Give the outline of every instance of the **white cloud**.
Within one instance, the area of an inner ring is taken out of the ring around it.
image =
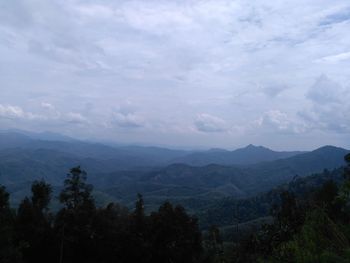
[[[108,6],[100,4],[82,4],[75,6],[75,10],[82,16],[86,16],[90,18],[97,18],[104,19],[109,19],[115,15],[115,13],[113,9]]]
[[[111,123],[114,127],[126,129],[131,129],[140,128],[145,126],[145,122],[143,118],[136,112],[136,108],[130,101],[126,100],[114,109],[112,113],[112,118]]]
[[[32,121],[44,119],[44,116],[27,111],[24,111],[21,107],[13,105],[4,105],[0,104],[0,119],[2,118],[9,119],[14,121],[23,120],[30,120],[28,121],[34,120]]]
[[[63,119],[65,121],[69,123],[76,124],[78,124],[87,123],[88,121],[82,114],[74,112],[70,112],[64,116]]]
[[[194,122],[194,124],[197,130],[203,132],[223,132],[227,130],[227,126],[226,122],[222,119],[208,114],[202,113],[203,114],[198,114]]]
[[[262,117],[255,121],[258,127],[261,127],[263,132],[265,131],[274,133],[295,134],[299,134],[304,133],[308,131],[308,127],[302,122],[298,120],[294,117],[290,116],[286,113],[279,110],[270,110],[265,112]]]
[[[25,114],[21,108],[17,106],[5,105],[1,105],[0,103],[0,117],[7,118],[11,119],[22,118],[26,115]]]
[[[116,112],[116,113],[113,114],[112,123],[114,125],[120,128],[139,128],[143,126],[144,126],[142,118],[132,113],[125,114]]]
[[[53,110],[56,108],[51,104],[46,102],[42,102],[41,105],[41,107],[47,110]]]
[[[76,112],[72,112],[64,113],[57,111],[54,106],[48,103],[42,103],[41,106],[47,110],[40,113],[34,113],[30,111],[26,111],[21,108],[22,107],[10,105],[0,105],[0,118],[11,120],[15,123],[26,123],[29,125],[57,125],[86,124],[88,123],[88,119],[84,117],[81,113]]]
[[[350,60],[350,52],[345,52],[338,54],[334,55],[326,56],[320,59],[319,61],[324,62],[328,62],[333,63],[335,64],[343,61]]]

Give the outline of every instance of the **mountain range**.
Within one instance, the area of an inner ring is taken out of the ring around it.
[[[62,186],[65,177],[70,168],[79,165],[88,172],[89,182],[93,184],[102,199],[122,202],[127,205],[131,205],[137,193],[142,193],[150,207],[157,205],[167,199],[176,202],[187,199],[206,200],[226,197],[247,198],[268,190],[279,184],[285,183],[291,180],[296,176],[306,176],[327,169],[338,168],[344,164],[343,158],[348,150],[332,146],[325,146],[310,152],[293,151],[289,152],[277,152],[261,146],[249,145],[243,148],[232,151],[220,149],[213,149],[206,151],[194,151],[176,150],[157,147],[129,146],[114,146],[77,140],[57,134],[47,133],[40,134],[13,130],[0,132],[0,183],[8,187],[15,192],[25,192],[23,188],[28,188],[33,180],[44,179],[56,187]]]
[[[231,151],[220,149],[213,149],[203,152],[197,152],[191,153],[185,156],[180,157],[174,161],[178,163],[182,163],[194,166],[203,166],[211,164],[230,165],[237,165],[252,164],[267,161],[271,161],[279,159],[287,158],[299,154],[304,153],[300,151],[282,151],[280,152],[272,150],[262,146],[255,146],[251,144],[243,148],[238,149]]]

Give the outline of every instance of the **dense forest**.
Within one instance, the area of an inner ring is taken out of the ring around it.
[[[97,208],[91,194],[92,186],[86,183],[86,173],[76,166],[70,172],[65,181],[65,186],[59,197],[62,207],[57,213],[51,214],[48,208],[51,197],[51,186],[43,181],[37,181],[32,184],[32,197],[23,199],[16,212],[9,207],[9,195],[3,186],[0,190],[0,229],[1,233],[0,262],[133,262],[197,262],[200,258],[202,249],[201,244],[201,234],[198,228],[196,219],[187,215],[183,208],[179,206],[173,207],[170,203],[166,202],[155,212],[145,216],[142,195],[138,196],[134,211],[130,213],[127,209],[117,204],[112,203],[104,208]]]
[[[259,199],[265,216],[269,210],[271,219],[253,232],[225,242],[218,226],[212,224],[207,226],[205,232],[200,228],[197,218],[188,214],[182,206],[164,202],[157,211],[145,213],[143,196],[138,194],[134,207],[131,211],[123,206],[113,202],[104,207],[96,206],[92,193],[92,185],[87,183],[87,174],[79,167],[72,168],[67,176],[62,190],[59,195],[60,210],[53,212],[49,209],[52,196],[52,186],[44,181],[35,181],[31,188],[31,196],[24,198],[16,210],[10,207],[9,196],[4,186],[0,188],[0,262],[42,262],[198,262],[338,262],[350,262],[350,208],[349,204],[350,192],[350,153],[344,158],[348,165],[343,169],[337,169],[331,172],[325,171],[315,185],[316,175],[301,179],[297,178],[286,186],[271,191],[257,198],[244,201],[228,202],[221,211],[235,211],[237,203],[249,210],[249,203],[256,208]],[[224,220],[224,214],[217,208],[218,217]],[[305,187],[312,182],[313,188]]]
[[[350,262],[350,208],[349,204],[350,190],[350,157],[349,153],[345,158],[347,165],[343,171],[344,181],[339,188],[333,180],[330,180],[317,190],[311,193],[306,193],[297,197],[292,193],[286,191],[281,194],[281,204],[277,207],[273,207],[272,212],[275,223],[264,225],[261,230],[236,244],[234,251],[234,262],[296,262],[300,263],[317,262]]]

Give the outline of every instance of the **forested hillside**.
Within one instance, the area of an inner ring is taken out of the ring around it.
[[[205,232],[200,231],[197,218],[187,214],[182,206],[175,206],[165,201],[157,210],[150,213],[145,213],[143,196],[139,194],[131,211],[116,202],[103,207],[97,207],[92,194],[93,186],[87,183],[87,174],[79,167],[72,168],[68,174],[59,195],[60,209],[54,213],[48,207],[52,198],[52,186],[44,181],[35,181],[31,187],[31,194],[23,199],[17,209],[12,209],[9,203],[9,195],[4,187],[0,187],[0,260],[5,263],[38,262],[115,262],[116,258],[120,262],[233,262],[349,262],[350,240],[349,230],[350,212],[348,207],[350,188],[350,154],[345,157],[347,164],[345,168],[329,171],[303,178],[296,178],[291,182],[265,194],[246,200],[227,200],[223,207],[215,203],[215,211],[208,209],[208,215],[217,215],[206,222],[208,226]],[[216,227],[233,221],[226,221],[232,215],[237,218],[236,227]],[[257,228],[252,228],[253,221],[241,223],[248,220],[261,217]],[[234,211],[229,217],[224,213]],[[229,237],[230,243],[222,242]],[[214,222],[216,218],[224,220]],[[223,230],[232,234],[223,233]]]
[[[350,240],[349,229],[350,215],[349,204],[350,182],[350,155],[346,155],[346,159],[348,163],[347,167],[343,170],[344,182],[338,186],[333,180],[329,180],[319,188],[310,193],[299,197],[290,192],[286,191],[281,194],[281,204],[273,209],[274,223],[265,225],[260,230],[236,244],[234,251],[234,262],[306,262],[350,262]]]

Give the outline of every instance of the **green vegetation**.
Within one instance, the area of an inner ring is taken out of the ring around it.
[[[350,262],[350,212],[349,208],[350,172],[350,154],[345,157],[349,165],[345,168],[344,175],[345,181],[339,189],[334,181],[328,181],[319,189],[312,194],[298,198],[293,194],[289,192],[282,193],[281,198],[281,205],[274,210],[274,223],[272,224],[263,226],[262,229],[248,238],[236,244],[234,251],[234,262],[284,262],[303,263],[326,262]]]
[[[257,227],[263,223],[271,213],[272,207],[281,205],[281,194],[286,191],[291,193],[296,197],[300,199],[304,199],[316,193],[319,188],[325,183],[331,180],[337,184],[342,184],[344,180],[343,175],[343,168],[339,168],[331,171],[325,170],[321,173],[315,174],[305,177],[295,177],[291,182],[284,184],[264,193],[245,199],[237,199],[230,197],[214,200],[205,204],[188,204],[189,208],[193,208],[197,207],[197,214],[200,219],[201,227],[203,228],[207,228],[212,225],[223,226],[227,227],[234,226],[238,223],[241,225],[246,227],[246,222],[249,221],[256,223],[251,228]],[[231,231],[230,236],[236,235]],[[233,236],[230,240],[235,239]],[[242,231],[246,233],[248,231]]]

